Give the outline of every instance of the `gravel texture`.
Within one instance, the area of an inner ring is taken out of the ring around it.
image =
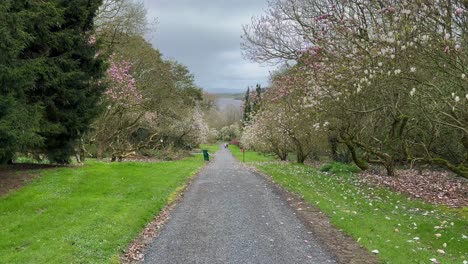
[[[201,172],[180,203],[171,214],[171,218],[159,235],[151,244],[146,253],[144,263],[282,263],[336,263],[335,258],[315,239],[313,235],[299,219],[294,211],[274,188],[262,177],[251,172],[245,168],[230,154],[229,150],[222,148],[211,163]]]

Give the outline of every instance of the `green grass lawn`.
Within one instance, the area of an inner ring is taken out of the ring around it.
[[[28,185],[0,199],[0,263],[118,263],[120,254],[145,226],[166,205],[170,195],[204,165],[204,160],[198,156],[174,162],[148,163],[136,163],[132,162],[112,163],[90,162],[84,167],[51,169],[40,172],[43,176]]]
[[[208,150],[209,152],[209,153],[213,154],[219,150],[219,144],[201,144],[200,147],[201,150]]]
[[[246,150],[245,153],[245,162],[261,162],[272,161],[276,160],[276,157],[272,155],[259,153],[254,151]],[[243,154],[240,148],[234,145],[229,145],[229,148],[232,153],[238,160],[243,161]]]
[[[431,263],[430,259],[434,258],[441,263],[461,263],[468,258],[468,233],[467,208],[455,209],[432,205],[418,200],[410,200],[407,196],[396,193],[388,189],[364,184],[360,182],[358,176],[346,171],[356,169],[350,166],[335,166],[326,169],[336,173],[325,173],[311,167],[297,164],[263,162],[253,164],[261,171],[272,176],[273,180],[292,192],[299,194],[309,203],[316,206],[329,217],[334,225],[356,239],[359,243],[370,251],[379,250],[378,258],[385,263]],[[256,158],[262,155],[252,153]],[[446,254],[437,252],[442,249]]]

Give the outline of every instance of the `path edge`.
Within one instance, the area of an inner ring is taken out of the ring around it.
[[[272,188],[293,210],[298,219],[302,222],[324,248],[327,252],[334,256],[338,263],[349,264],[376,264],[381,263],[375,255],[371,254],[367,249],[362,246],[353,238],[332,224],[330,218],[318,208],[304,200],[299,194],[288,191],[282,186],[274,181],[272,177],[256,168],[240,162],[243,167],[247,169],[255,175],[264,179]],[[303,209],[304,205],[310,209]]]
[[[159,235],[163,228],[168,222],[172,213],[183,199],[188,190],[198,178],[198,176],[212,161],[206,163],[192,174],[185,183],[185,184],[176,188],[175,191],[168,196],[169,203],[156,215],[154,217],[127,247],[119,257],[119,263],[124,264],[136,264],[143,263],[144,259],[145,253],[151,244]]]

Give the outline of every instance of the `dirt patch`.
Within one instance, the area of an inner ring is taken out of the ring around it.
[[[366,183],[388,187],[398,192],[406,194],[413,198],[421,199],[427,202],[434,204],[445,205],[451,207],[463,207],[468,206],[468,180],[464,178],[456,176],[449,172],[445,171],[421,170],[423,171],[416,170],[398,170],[395,177],[387,176],[379,173],[365,172],[359,174],[362,180]]]
[[[369,252],[358,244],[353,238],[345,234],[332,225],[329,218],[317,208],[309,204],[303,199],[296,194],[289,192],[279,185],[274,182],[270,176],[263,173],[254,168],[245,166],[255,174],[259,175],[267,180],[267,181],[272,187],[295,211],[299,219],[308,227],[310,231],[319,242],[326,247],[326,250],[334,255],[338,263],[349,264],[374,264],[379,263],[375,255]]]
[[[38,164],[12,164],[14,165],[0,166],[0,196],[6,195],[9,192],[20,188],[39,176],[38,171],[47,169],[58,168],[54,165]]]
[[[186,191],[192,184],[195,180],[200,171],[204,169],[206,165],[197,171],[194,175],[185,186],[176,190],[175,194],[171,197],[172,199],[170,203],[163,209],[159,213],[132,242],[121,256],[120,259],[120,263],[125,264],[132,264],[141,263],[144,259],[144,253],[147,249],[153,240],[159,235],[160,231],[165,224],[169,221],[170,217],[170,213],[175,209],[178,204],[183,198]]]

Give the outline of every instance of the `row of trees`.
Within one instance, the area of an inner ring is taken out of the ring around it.
[[[152,24],[148,23],[145,9],[142,3],[130,0],[24,1],[5,0],[0,3],[0,35],[4,36],[0,43],[0,163],[11,162],[18,152],[40,158],[45,155],[53,163],[68,163],[73,153],[80,160],[87,156],[103,157],[111,156],[113,160],[120,160],[136,152],[149,154],[153,151],[170,146],[181,148],[192,148],[208,137],[209,130],[204,119],[204,112],[211,106],[204,98],[202,89],[195,85],[193,76],[185,66],[175,61],[164,60],[160,52],[152,47],[143,37]]]
[[[241,136],[242,128],[245,125],[249,123],[251,117],[258,111],[261,104],[261,100],[264,89],[259,85],[257,83],[255,89],[249,87],[243,99],[243,107],[230,104],[223,108],[214,108],[210,111],[209,120],[210,118],[209,124],[211,128],[211,136],[210,138],[212,142],[220,141],[231,142],[237,142],[237,139]],[[239,95],[238,101],[242,100]]]
[[[219,141],[230,141],[239,137],[240,135],[240,125],[242,118],[242,110],[238,104],[230,102],[222,103],[225,98],[219,98],[219,95],[213,95],[205,94],[205,98],[208,102],[212,102],[212,106],[209,110],[205,116],[210,129],[209,141],[213,143]]]
[[[161,53],[143,38],[151,24],[147,22],[146,11],[142,3],[129,0],[106,0],[101,7],[96,20],[97,30],[97,39],[103,43],[107,54],[111,54],[108,60],[109,66],[104,81],[108,87],[100,104],[104,110],[92,125],[90,130],[85,138],[85,147],[82,152],[100,158],[107,155],[111,156],[112,160],[121,160],[128,156],[137,153],[151,155],[164,149],[190,149],[206,141],[209,135],[209,128],[205,121],[205,114],[212,106],[212,102],[204,96],[202,89],[196,86],[193,76],[185,66],[177,62],[163,59]]]
[[[272,77],[270,89],[265,93],[260,111],[252,119],[245,129],[242,140],[244,144],[267,151],[275,152],[281,158],[285,158],[287,152],[294,151],[300,163],[312,155],[329,154],[337,160],[343,148],[361,169],[367,169],[370,164],[379,164],[385,167],[389,175],[393,175],[397,164],[434,164],[443,166],[464,177],[468,177],[468,98],[467,57],[468,2],[460,0],[423,1],[385,0],[380,1],[360,0],[341,1],[295,0],[275,0],[270,2],[270,9],[265,15],[253,19],[251,24],[244,27],[243,46],[245,55],[254,61],[286,64]]]

